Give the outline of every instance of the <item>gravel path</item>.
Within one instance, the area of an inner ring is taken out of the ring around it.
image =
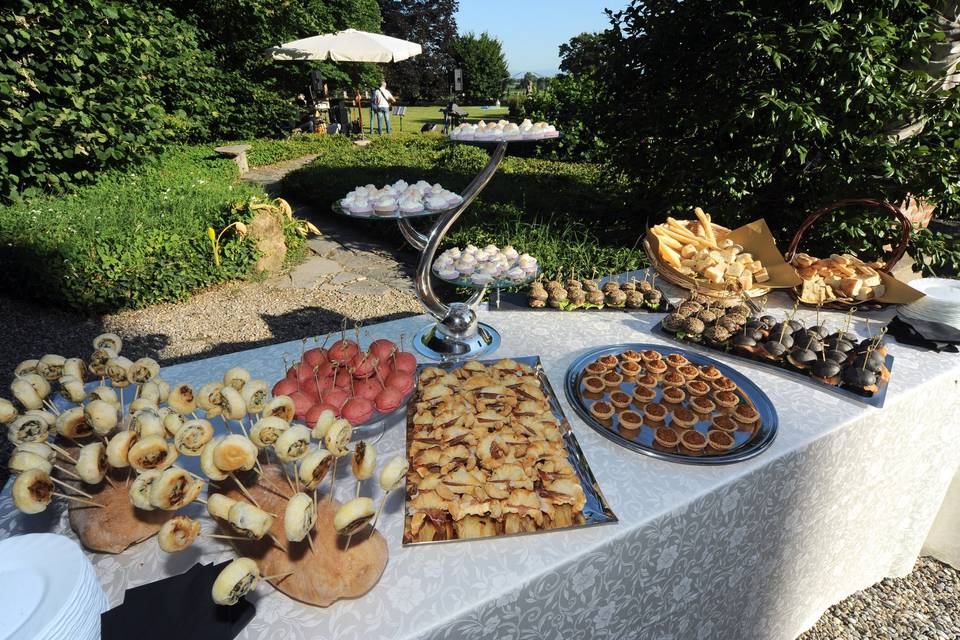
[[[230,283],[197,294],[182,304],[169,304],[92,318],[0,295],[0,304],[5,309],[4,346],[0,353],[0,385],[6,389],[16,363],[48,353],[88,356],[93,338],[104,331],[113,331],[125,338],[125,353],[152,356],[164,365],[327,333],[339,328],[343,319],[373,323],[422,312],[409,276],[416,256],[401,246],[384,249],[381,242],[371,242],[349,226],[301,207],[296,215],[311,218],[324,232],[324,237],[310,241],[312,256],[292,273],[257,282]],[[797,640],[877,639],[960,639],[960,572],[929,557],[920,558],[911,574],[902,579],[886,579],[830,608],[812,629]],[[274,193],[283,174],[303,161],[295,161],[253,170],[245,179],[263,184]],[[6,464],[0,465],[0,488],[5,482]]]

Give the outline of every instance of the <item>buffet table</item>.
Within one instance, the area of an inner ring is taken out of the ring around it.
[[[264,584],[250,597],[258,612],[241,637],[434,638],[627,638],[792,638],[813,624],[828,606],[886,576],[908,574],[924,544],[960,463],[954,422],[960,408],[960,359],[950,355],[923,352],[888,341],[896,362],[884,410],[874,409],[740,360],[715,356],[752,378],[770,397],[779,413],[780,430],[771,447],[754,459],[731,465],[708,467],[663,462],[620,448],[582,424],[561,394],[566,415],[619,523],[578,530],[508,538],[401,547],[403,497],[399,491],[390,497],[380,529],[389,542],[390,559],[380,582],[365,596],[323,609],[301,605]],[[540,355],[547,375],[559,391],[568,365],[588,347],[629,342],[667,342],[649,332],[660,314],[500,311],[480,314],[502,334],[502,345],[494,357]],[[184,571],[198,561],[219,561],[233,553],[217,540],[199,539],[191,549],[176,555],[163,554],[152,539],[117,555],[91,555],[112,606],[122,602],[125,589]],[[229,367],[244,366],[256,377],[273,380],[283,377],[283,353],[300,353],[298,341],[163,368],[164,380],[200,384],[220,377]],[[69,532],[63,505],[36,516],[24,516],[13,509],[9,485],[0,497],[0,538],[38,530]],[[422,315],[369,327],[371,338],[413,335],[426,322]],[[383,459],[403,452],[403,412],[394,415],[377,447]],[[213,526],[201,504],[184,510]],[[770,307],[790,307],[786,295],[774,294]],[[829,325],[839,324],[841,314],[824,314]],[[345,499],[354,487],[341,483],[338,493]],[[343,459],[340,472],[348,474],[349,459]]]

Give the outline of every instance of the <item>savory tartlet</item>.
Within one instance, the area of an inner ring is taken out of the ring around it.
[[[639,429],[643,423],[643,416],[635,411],[629,410],[619,413],[619,421],[621,428],[631,430]]]
[[[716,410],[717,406],[715,402],[706,396],[697,397],[691,398],[690,405],[691,409],[696,412],[702,414],[711,414]]]
[[[650,421],[662,421],[666,418],[668,411],[662,404],[656,403],[647,403],[644,408],[644,414]]]
[[[583,385],[588,392],[596,394],[601,393],[606,389],[606,385],[603,379],[598,376],[588,376],[583,379]]]
[[[683,431],[680,435],[680,441],[683,446],[690,450],[697,451],[703,450],[707,445],[707,437],[698,431],[690,429]]]
[[[590,412],[592,415],[600,420],[609,420],[614,414],[615,410],[612,404],[605,401],[597,401],[590,405]]]
[[[673,409],[672,416],[671,425],[677,427],[688,429],[696,425],[698,419],[695,413],[689,409],[684,407],[677,407]]]
[[[663,401],[673,404],[678,404],[683,402],[686,398],[686,393],[680,387],[668,387],[663,390],[662,395]]]
[[[656,396],[656,391],[651,388],[641,386],[637,386],[632,393],[633,400],[639,404],[645,404],[654,400]]]
[[[757,422],[760,416],[756,409],[747,404],[740,404],[735,410],[733,414],[735,419],[741,422],[749,424]]]
[[[680,443],[680,436],[673,430],[667,427],[660,427],[656,429],[655,428],[653,436],[656,443],[664,447],[670,448],[675,447]]]
[[[726,415],[717,415],[712,417],[712,426],[718,429],[731,432],[739,430],[739,425],[730,417]]]
[[[731,391],[719,391],[714,393],[714,400],[717,405],[724,408],[731,408],[735,407],[740,403],[740,399],[738,395]]]
[[[701,380],[694,380],[687,383],[685,387],[689,395],[694,396],[705,396],[711,391],[710,386],[705,382]]]
[[[625,409],[631,404],[632,396],[620,390],[615,390],[610,395],[610,401],[617,409]]]
[[[708,443],[711,447],[719,451],[727,451],[733,448],[735,441],[734,437],[724,430],[713,429],[708,432],[707,437]]]

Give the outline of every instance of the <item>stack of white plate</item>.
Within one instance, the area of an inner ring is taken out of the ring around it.
[[[93,640],[100,637],[100,615],[110,607],[92,566],[79,545],[64,536],[44,533],[23,535],[0,541],[0,639],[50,639]]]
[[[924,278],[909,282],[910,286],[925,295],[917,301],[899,308],[898,314],[906,318],[912,318],[942,323],[960,329],[960,280],[937,278]]]

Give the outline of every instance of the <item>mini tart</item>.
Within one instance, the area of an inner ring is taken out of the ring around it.
[[[606,387],[604,380],[598,376],[588,376],[583,379],[583,383],[585,390],[591,393],[602,393]]]
[[[740,404],[734,412],[735,419],[741,422],[749,424],[756,423],[759,419],[759,413],[752,406],[745,404]]]
[[[664,402],[679,404],[683,402],[686,398],[686,393],[680,387],[666,387],[662,393],[662,398]]]
[[[718,391],[714,393],[714,400],[717,405],[724,408],[732,408],[740,404],[740,397],[732,391]]]
[[[632,397],[623,391],[618,390],[612,392],[610,395],[610,403],[619,409],[626,409],[630,404],[632,400]]]
[[[699,377],[708,382],[712,382],[721,378],[722,374],[717,368],[711,365],[707,365],[699,368]]]
[[[670,370],[663,377],[662,382],[665,387],[680,387],[685,385],[687,381],[682,374],[674,370]]]
[[[710,391],[710,385],[701,380],[694,380],[686,383],[686,391],[692,396],[698,397],[707,395]]]
[[[603,401],[599,401],[593,403],[590,407],[590,413],[596,418],[602,420],[609,420],[614,414],[614,408],[610,403]]]
[[[634,401],[640,404],[645,404],[654,400],[656,396],[656,391],[650,387],[637,386],[634,390],[632,396]]]
[[[640,353],[633,350],[628,350],[620,354],[621,361],[627,361],[636,363],[640,362],[642,358]]]
[[[695,451],[703,450],[707,446],[708,442],[707,437],[694,429],[684,430],[680,435],[681,444],[688,449]]]
[[[712,422],[712,426],[723,431],[732,432],[738,430],[739,426],[730,416],[724,415],[713,416]]]
[[[608,371],[607,373],[603,374],[602,379],[607,388],[615,388],[619,386],[623,381],[623,376],[615,371]]]
[[[676,370],[687,380],[694,380],[699,376],[700,372],[698,368],[694,366],[690,365],[683,365]]]
[[[654,389],[658,386],[658,382],[656,378],[651,375],[647,374],[639,377],[635,381],[638,387],[642,387],[650,389]]]
[[[620,363],[620,371],[625,378],[631,378],[635,377],[641,373],[642,368],[638,362],[627,360]]]
[[[642,361],[648,364],[652,362],[662,360],[662,355],[658,352],[654,350],[646,350],[640,353]]]
[[[735,441],[734,437],[725,431],[717,429],[711,429],[707,435],[708,444],[713,448],[720,451],[727,451],[733,448]]]
[[[711,414],[717,407],[716,403],[707,396],[699,396],[691,399],[690,404],[691,409],[698,413],[705,414]]]
[[[667,410],[662,404],[656,403],[649,403],[644,408],[644,415],[652,421],[662,421],[666,418]]]
[[[645,367],[647,372],[653,375],[660,375],[664,373],[668,368],[666,364],[661,360],[652,360],[645,363]]]
[[[678,407],[673,410],[672,418],[671,422],[672,426],[680,427],[686,429],[693,427],[698,421],[698,419],[694,412],[689,409],[682,407]]]
[[[671,367],[676,368],[684,366],[689,364],[689,361],[683,356],[679,354],[669,354],[665,359],[666,364]]]
[[[608,354],[599,358],[597,362],[604,366],[607,371],[611,371],[616,368],[619,363],[618,357],[612,354]]]
[[[635,411],[629,410],[619,413],[620,428],[632,430],[639,429],[643,422],[643,416]]]
[[[680,443],[680,438],[676,432],[669,428],[665,427],[659,427],[654,432],[653,436],[656,443],[669,448],[675,447]]]
[[[711,386],[717,391],[734,391],[738,388],[735,382],[728,378],[723,376],[711,382]]]
[[[591,363],[586,366],[585,370],[590,374],[595,376],[599,376],[608,371],[607,367],[598,360]]]

